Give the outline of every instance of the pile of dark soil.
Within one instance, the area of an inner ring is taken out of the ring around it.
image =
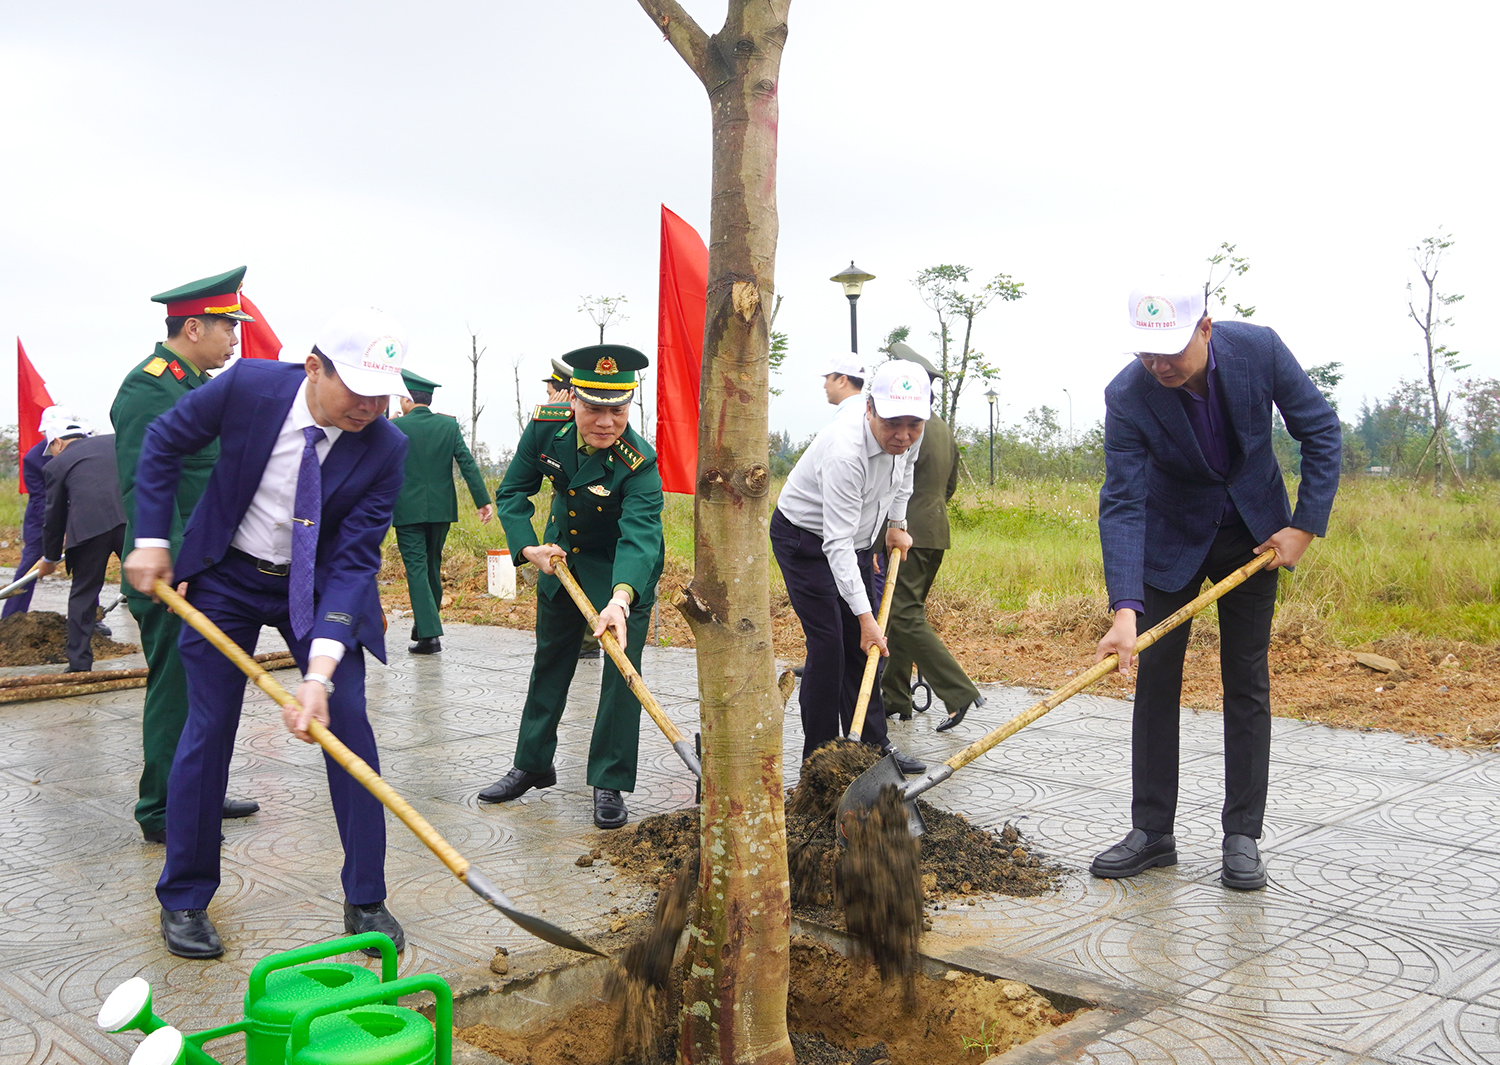
[[[48,611],[26,611],[0,620],[0,667],[66,664],[67,620],[63,615]],[[91,640],[95,659],[115,658],[138,652],[138,646],[118,642],[101,636],[96,633]]]

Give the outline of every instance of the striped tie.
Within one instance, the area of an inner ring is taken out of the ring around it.
[[[292,547],[289,577],[289,617],[294,635],[299,639],[307,635],[313,624],[314,572],[318,538],[318,523],[321,513],[321,472],[316,451],[316,444],[326,438],[325,432],[315,425],[303,428],[305,441],[297,482],[294,505]]]

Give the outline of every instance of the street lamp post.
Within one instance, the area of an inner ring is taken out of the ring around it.
[[[841,285],[850,303],[851,352],[857,353],[857,317],[856,304],[861,292],[863,283],[874,279],[874,275],[862,271],[851,261],[849,267],[840,273],[833,276],[829,279]]]
[[[997,393],[991,387],[985,394],[989,407],[989,482],[992,487],[995,483],[994,464],[994,433],[996,404],[998,397]]]

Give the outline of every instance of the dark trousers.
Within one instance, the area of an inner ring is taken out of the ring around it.
[[[566,591],[558,587],[550,595],[540,589],[537,597],[536,650],[516,748],[515,767],[531,772],[542,772],[552,766],[557,743],[557,727],[563,713],[586,627],[584,616]],[[594,787],[633,792],[636,784],[641,706],[613,661],[605,661],[587,765],[587,783]],[[626,621],[626,656],[639,673],[654,592],[650,598],[640,597]],[[606,605],[613,592],[606,578],[599,584],[580,567],[576,574],[585,593],[597,607]],[[551,585],[556,578],[543,578]]]
[[[887,630],[889,657],[886,661],[882,685],[882,694],[887,714],[899,714],[904,719],[911,717],[911,673],[914,663],[951,713],[972,703],[979,695],[978,690],[932,628],[927,618],[925,603],[932,584],[943,561],[944,551],[940,549],[914,548],[901,561],[898,569]]]
[[[12,580],[19,580],[42,558],[42,539],[39,535],[34,538],[28,538],[24,543],[20,562]],[[9,617],[14,614],[28,611],[36,585],[35,580],[21,592],[5,600],[0,612],[0,618]]]
[[[807,652],[799,698],[804,735],[803,760],[816,748],[847,733],[850,726],[867,657],[860,647],[860,624],[839,593],[819,537],[791,523],[776,509],[770,523],[770,540],[793,608],[804,631]],[[870,699],[860,739],[881,749],[888,743],[881,686],[877,680]],[[873,603],[873,549],[855,553],[863,583]]]
[[[413,616],[412,639],[439,637],[443,634],[439,613],[442,598],[441,569],[442,554],[450,525],[444,521],[395,525],[397,542],[406,572],[406,578]]]
[[[188,715],[187,678],[177,649],[182,621],[163,604],[154,602],[138,594],[128,594],[127,605],[139,628],[148,671],[142,718],[143,766],[134,816],[144,831],[160,831],[165,827],[169,776],[178,742]]]
[[[1268,782],[1271,722],[1269,692],[1268,647],[1278,579],[1277,571],[1260,571],[1218,601],[1224,733],[1225,793],[1222,820],[1223,833],[1261,837]],[[1133,826],[1149,831],[1172,833],[1178,794],[1179,720],[1183,666],[1191,622],[1181,625],[1140,654],[1133,721]],[[1196,597],[1204,580],[1217,582],[1252,559],[1257,541],[1242,523],[1220,530],[1199,573],[1182,590],[1168,592],[1145,586],[1144,613],[1138,619],[1138,631],[1145,631]]]
[[[66,549],[66,560],[71,579],[68,607],[67,659],[70,672],[91,671],[93,662],[91,640],[97,620],[98,596],[105,579],[110,554],[119,556],[123,548],[124,524],[110,531],[97,535]]]
[[[246,675],[191,627],[182,627],[179,648],[188,683],[188,715],[175,754],[168,785],[166,862],[156,889],[162,907],[169,909],[206,908],[220,882],[220,826],[230,761],[246,687]],[[260,573],[253,564],[233,554],[193,580],[188,599],[247,653],[254,653],[262,624],[276,627],[286,640],[300,670],[306,671],[309,640],[293,638],[288,617],[287,578]],[[386,829],[383,808],[377,799],[325,754],[324,758],[333,808],[344,852],[342,879],[345,901],[361,906],[386,898],[384,871]],[[365,713],[365,666],[362,648],[347,652],[334,675],[336,690],[329,699],[330,731],[378,773],[379,761],[373,732]]]

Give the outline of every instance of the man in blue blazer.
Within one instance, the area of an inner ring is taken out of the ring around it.
[[[1212,323],[1201,287],[1159,280],[1131,294],[1125,345],[1137,357],[1106,387],[1106,479],[1100,494],[1099,526],[1113,625],[1098,646],[1096,661],[1118,653],[1123,674],[1132,664],[1137,633],[1153,626],[1194,598],[1205,580],[1218,581],[1270,547],[1277,551],[1274,562],[1219,600],[1221,675],[1224,689],[1225,791],[1221,880],[1226,887],[1255,891],[1266,883],[1266,868],[1258,850],[1267,791],[1270,739],[1268,650],[1279,568],[1296,564],[1314,537],[1325,535],[1340,470],[1341,428],[1336,414],[1273,330],[1240,322]],[[1183,624],[1141,654],[1134,702],[1132,831],[1093,860],[1091,873],[1118,879],[1176,862],[1174,821],[1178,790],[1178,722],[1183,664],[1190,624]],[[1301,479],[1294,513],[1272,447],[1272,406],[1301,445]]]
[[[26,452],[22,461],[22,479],[28,498],[23,517],[23,548],[20,562],[12,579],[19,580],[42,558],[43,526],[46,503],[44,468],[50,460],[49,448],[50,442],[45,436]],[[36,585],[34,581],[22,591],[5,600],[0,612],[0,618],[28,611]],[[38,430],[44,433],[50,420],[73,420],[60,406],[54,405],[44,409]]]
[[[305,364],[245,360],[188,394],[150,424],[136,475],[136,545],[125,566],[131,585],[149,595],[156,579],[185,582],[190,601],[250,654],[263,624],[279,629],[305,675],[296,692],[301,711],[282,710],[286,727],[307,743],[310,719],[317,718],[378,773],[379,759],[365,708],[363,647],[384,662],[384,622],[376,584],[384,538],[403,479],[407,439],[382,416],[391,395],[408,395],[400,379],[405,334],[389,315],[359,308],[336,316],[322,331]],[[168,782],[165,866],[157,887],[163,936],[171,953],[192,958],[217,957],[224,948],[205,910],[219,883],[220,812],[247,678],[196,631],[184,625],[179,646],[188,679],[189,711]],[[342,872],[346,932],[382,931],[403,947],[403,931],[384,905],[385,821],[380,803],[325,754],[330,792],[345,856]],[[185,530],[174,566],[168,542],[182,460],[218,438],[220,455]]]

